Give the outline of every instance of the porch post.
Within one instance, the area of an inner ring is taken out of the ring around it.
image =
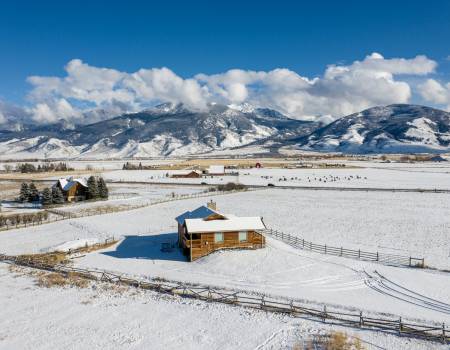
[[[190,260],[192,263],[192,234],[190,234]]]

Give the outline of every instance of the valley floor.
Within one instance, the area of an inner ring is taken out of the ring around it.
[[[450,324],[450,273],[436,270],[401,268],[318,254],[296,249],[269,237],[266,249],[218,252],[192,263],[187,262],[180,252],[161,253],[161,243],[176,242],[176,216],[205,203],[210,198],[195,198],[175,201],[129,211],[68,220],[0,233],[0,253],[12,254],[35,253],[49,251],[62,244],[70,245],[81,239],[103,239],[113,236],[121,239],[115,246],[72,259],[76,266],[111,270],[139,277],[158,277],[263,293],[346,310],[362,310],[369,313],[393,314],[407,319]],[[330,330],[329,326],[314,322],[221,305],[163,297],[147,292],[126,290],[119,294],[101,287],[43,289],[34,285],[31,277],[9,272],[5,264],[1,264],[0,302],[6,306],[5,315],[0,322],[0,348],[46,348],[47,343],[57,348],[172,349],[184,344],[186,348],[199,349],[287,349],[315,334]],[[321,244],[423,257],[427,266],[450,271],[450,202],[446,193],[414,193],[319,191],[307,190],[300,191],[274,188],[209,197],[215,200],[220,211],[237,215],[262,216],[267,226]],[[445,349],[443,345],[378,333],[345,329],[347,333],[361,337],[368,349]],[[166,197],[171,190],[143,184],[151,198]],[[26,339],[20,337],[21,326],[31,336]],[[444,171],[437,176],[449,176]]]

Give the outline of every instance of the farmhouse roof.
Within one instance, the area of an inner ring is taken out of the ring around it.
[[[84,187],[88,187],[87,186],[86,180],[81,178],[73,179],[66,179],[62,178],[58,180],[58,182],[60,186],[63,191],[67,191],[73,186],[77,183],[78,183]]]
[[[229,217],[222,220],[204,220],[201,218],[189,218],[185,220],[186,225],[188,233],[224,232],[235,231],[239,231],[258,230],[265,229],[265,226],[261,218],[262,217]]]
[[[188,211],[175,218],[175,219],[181,226],[185,221],[187,219],[203,219],[213,214],[217,214],[222,215],[222,214],[205,206],[200,206],[200,207],[192,211]]]

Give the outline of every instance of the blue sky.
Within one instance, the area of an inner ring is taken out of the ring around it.
[[[29,76],[63,77],[67,75],[63,68],[72,60],[79,59],[90,66],[112,68],[120,72],[135,72],[142,68],[168,68],[182,79],[190,78],[200,73],[208,75],[219,74],[234,69],[268,72],[278,68],[285,68],[309,79],[323,76],[328,64],[348,66],[375,52],[380,53],[385,59],[396,58],[412,59],[418,55],[423,55],[437,63],[437,67],[424,75],[440,84],[443,89],[438,97],[431,96],[428,103],[446,106],[446,85],[450,80],[450,1],[307,1],[181,1],[130,1],[19,1],[3,2],[0,6],[0,100],[27,105],[40,102],[29,98],[36,86],[26,81]],[[411,85],[423,82],[424,74],[417,75],[407,72],[401,79]],[[424,102],[423,96],[412,90],[410,101]],[[67,95],[63,96],[68,103],[79,98]]]

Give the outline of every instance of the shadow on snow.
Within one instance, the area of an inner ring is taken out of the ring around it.
[[[187,261],[181,250],[177,244],[177,233],[164,233],[164,234],[145,236],[138,236],[134,235],[125,237],[115,248],[113,251],[102,252],[102,254],[122,259],[126,258],[143,259],[160,260],[183,261]],[[166,252],[161,251],[162,243],[169,243],[173,245],[172,251]]]

